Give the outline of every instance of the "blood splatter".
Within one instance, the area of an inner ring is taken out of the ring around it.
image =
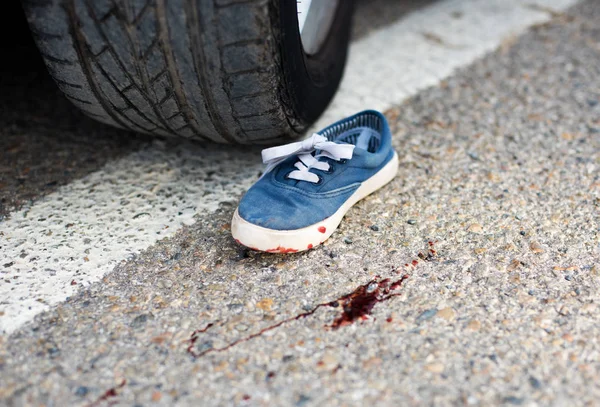
[[[326,228],[324,226],[320,226],[318,229],[319,232],[322,233],[326,233]]]
[[[195,351],[194,347],[200,335],[212,327],[215,323],[210,323],[204,328],[193,332],[189,340],[187,352],[195,358],[199,358],[211,352],[222,352],[258,337],[287,323],[309,317],[322,307],[341,308],[342,314],[334,320],[330,327],[336,329],[351,324],[356,321],[366,319],[376,304],[386,301],[402,294],[396,291],[409,276],[408,274],[403,274],[399,279],[394,280],[387,278],[382,280],[380,276],[376,276],[366,284],[357,287],[354,291],[335,300],[319,304],[307,312],[301,313],[264,328],[248,336],[240,338],[220,348],[209,348],[199,352]],[[433,248],[435,243],[429,240],[427,253],[419,252],[417,256],[425,261],[433,260],[437,254]],[[404,272],[412,271],[420,262],[415,259],[408,263],[404,264]],[[280,246],[275,249],[267,250],[273,252],[295,252],[295,249],[287,249]],[[394,270],[401,275],[401,268]],[[389,317],[385,320],[391,322],[393,318]]]
[[[249,341],[283,325],[289,322],[305,318],[313,314],[320,308],[325,306],[329,306],[329,303],[324,303],[316,306],[309,311],[297,315],[283,320],[273,325],[267,327],[257,332],[246,337],[241,338],[221,348],[210,348],[200,352],[193,351],[194,344],[198,339],[198,334],[205,332],[214,325],[212,323],[206,326],[204,329],[195,331],[194,332],[188,341],[190,344],[187,349],[187,352],[195,358],[201,357],[210,352],[221,352],[229,349],[241,343]]]
[[[291,248],[287,248],[280,246],[276,247],[278,248],[268,249],[267,248],[266,252],[273,253],[294,253],[299,251],[296,249]]]
[[[403,275],[399,280],[393,281],[389,279],[384,279],[379,281],[375,279],[366,284],[359,287],[351,293],[336,300],[342,304],[342,315],[335,319],[331,326],[334,329],[351,324],[357,320],[365,320],[376,304],[390,299],[401,294],[392,292],[401,286],[403,281],[408,278],[408,275]]]
[[[392,283],[391,283],[389,287],[390,291],[394,291],[398,289],[401,286],[403,279],[399,280],[398,280]]]
[[[308,244],[307,249],[312,249],[313,247],[313,245],[312,244]]]
[[[206,325],[203,329],[195,330],[192,334],[189,340],[188,340],[190,344],[189,345],[187,349],[187,352],[193,355],[194,353],[193,348],[195,344],[199,337],[199,334],[204,333],[213,326],[214,326],[214,322]]]
[[[404,271],[408,271],[413,270],[417,267],[420,261],[418,260],[419,259],[423,261],[430,261],[435,259],[437,255],[437,251],[434,248],[435,241],[428,241],[428,248],[425,252],[420,250],[417,255],[418,259],[416,259],[411,260],[411,262],[404,264]],[[399,268],[396,273],[400,273],[403,271]]]
[[[121,389],[122,388],[126,385],[126,379],[122,379],[121,383],[118,385],[109,389],[101,396],[95,401],[93,403],[89,404],[89,407],[93,407],[97,406],[103,402],[105,401],[109,401],[110,406],[116,403],[116,401],[110,401],[108,400],[110,399],[117,396],[117,390]]]
[[[319,304],[307,312],[301,313],[264,328],[248,336],[236,340],[220,348],[209,348],[200,352],[196,352],[193,348],[201,333],[205,332],[212,327],[214,323],[209,324],[204,328],[193,332],[189,341],[189,345],[186,351],[195,358],[199,358],[211,352],[222,352],[236,346],[241,343],[249,341],[279,327],[292,321],[303,319],[312,315],[319,309],[323,307],[329,307],[336,308],[343,304],[342,315],[335,319],[331,327],[335,329],[350,324],[360,318],[364,320],[377,303],[383,302],[401,294],[392,292],[400,287],[403,281],[407,279],[409,275],[403,275],[400,279],[393,281],[389,279],[380,280],[379,275],[368,283],[359,287],[349,294],[343,296],[335,300]]]

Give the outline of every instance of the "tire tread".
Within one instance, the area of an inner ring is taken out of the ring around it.
[[[294,136],[298,127],[282,96],[283,78],[275,37],[269,26],[273,11],[268,0],[23,0],[34,37],[52,76],[67,98],[91,117],[119,127],[160,135],[175,135],[219,142],[249,144],[275,138]],[[183,11],[183,27],[174,11],[179,5]],[[235,27],[230,24],[235,15],[237,19]],[[187,43],[189,56],[183,52]]]

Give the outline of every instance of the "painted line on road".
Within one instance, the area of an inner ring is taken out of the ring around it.
[[[117,265],[149,247],[158,240],[173,235],[182,225],[194,223],[194,215],[212,213],[223,202],[236,200],[256,179],[261,166],[257,149],[238,148],[225,151],[218,147],[202,147],[185,143],[172,147],[156,142],[149,147],[108,164],[100,170],[61,188],[28,208],[12,213],[10,218],[0,224],[0,333],[11,333],[43,311],[65,300],[79,289],[99,280]],[[552,16],[542,9],[562,10],[574,4],[577,0],[543,0],[543,7],[535,8],[528,2],[513,0],[447,0],[413,12],[397,22],[372,33],[351,45],[347,70],[339,91],[328,110],[314,127],[319,128],[332,121],[366,108],[384,110],[446,77],[459,67],[467,65],[498,46],[507,37],[518,34],[530,25],[546,21]]]
[[[502,42],[523,32],[530,26],[549,20],[554,11],[560,12],[577,3],[577,0],[539,0],[535,1],[509,0],[446,0],[413,12],[404,19],[371,34],[365,38],[354,43],[350,48],[347,67],[342,83],[331,105],[314,127],[314,132],[327,124],[366,108],[385,110],[401,102],[425,88],[435,85],[461,67],[468,65],[485,54],[496,49]]]

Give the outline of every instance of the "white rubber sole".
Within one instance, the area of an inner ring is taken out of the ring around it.
[[[365,181],[354,193],[332,216],[310,226],[294,230],[275,230],[262,227],[253,224],[240,217],[237,208],[234,214],[231,225],[231,230],[233,237],[237,242],[254,250],[275,253],[291,253],[309,250],[319,245],[329,238],[337,228],[344,216],[351,207],[359,201],[390,182],[396,175],[398,171],[398,156],[394,152],[394,157],[377,173]]]

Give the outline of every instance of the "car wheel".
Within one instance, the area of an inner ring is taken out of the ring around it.
[[[50,73],[65,96],[86,114],[102,122],[139,132],[168,136],[174,135],[217,142],[241,144],[265,144],[296,137],[318,118],[334,95],[342,75],[346,57],[351,19],[352,2],[347,0],[317,0],[298,2],[285,0],[22,0],[30,27]]]

